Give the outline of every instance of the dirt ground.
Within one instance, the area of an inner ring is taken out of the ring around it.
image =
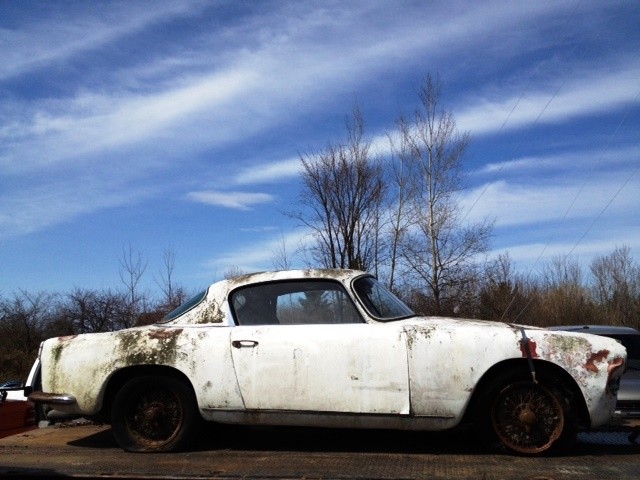
[[[425,433],[377,431],[356,431],[271,427],[232,427],[218,426],[204,430],[191,451],[171,454],[126,454],[116,445],[109,427],[79,422],[67,425],[55,425],[0,439],[0,476],[7,478],[49,478],[53,477],[82,478],[234,479],[447,479],[591,479],[640,479],[640,445],[637,439],[630,439],[631,429],[618,427],[607,431],[580,434],[578,443],[570,455],[533,458],[517,456],[487,454],[478,446],[473,438],[464,432]]]

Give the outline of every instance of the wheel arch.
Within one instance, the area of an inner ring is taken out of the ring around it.
[[[507,378],[531,378],[531,373],[527,359],[508,359],[494,365],[483,374],[473,391],[463,419],[464,422],[473,422],[475,415],[485,399],[485,395],[492,391],[497,382],[503,381]],[[571,374],[558,365],[544,360],[534,359],[533,364],[537,381],[547,377],[555,379],[552,386],[562,391],[567,399],[571,400],[575,409],[576,418],[580,426],[586,427],[590,426],[590,417],[584,396],[578,384]]]
[[[97,416],[103,423],[110,423],[111,410],[114,400],[119,390],[131,379],[142,376],[157,375],[175,378],[184,382],[190,389],[196,402],[197,398],[192,384],[188,377],[180,370],[171,366],[157,365],[137,365],[123,368],[115,372],[109,379],[106,385],[101,409]]]

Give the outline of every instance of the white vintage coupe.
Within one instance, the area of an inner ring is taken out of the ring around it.
[[[31,385],[30,399],[58,410],[110,423],[117,442],[127,451],[172,451],[186,449],[203,420],[222,423],[420,430],[442,430],[473,423],[488,446],[524,454],[539,454],[570,446],[580,428],[590,429],[606,423],[614,411],[619,380],[625,368],[626,349],[610,338],[495,322],[417,316],[370,274],[361,271],[312,269],[251,274],[217,282],[155,324],[113,332],[54,338],[44,341],[39,352],[40,380]]]

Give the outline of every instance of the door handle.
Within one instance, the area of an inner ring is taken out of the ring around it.
[[[233,341],[232,342],[232,346],[236,348],[250,347],[252,348],[258,345],[258,342],[253,340],[235,340]]]

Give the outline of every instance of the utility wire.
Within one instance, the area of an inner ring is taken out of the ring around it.
[[[568,258],[582,241],[608,208],[613,203],[620,193],[637,173],[640,171],[640,164],[631,172],[601,210],[592,221],[572,247],[565,257]],[[610,147],[613,141],[617,135],[621,127],[625,122],[630,112],[634,107],[640,96],[640,90],[627,109],[615,129],[612,133],[607,143],[602,149],[602,153],[606,152]],[[575,203],[577,199],[584,189],[586,185],[591,178],[591,173],[585,180],[563,216],[561,221],[565,220]],[[553,235],[548,241],[534,264],[529,271],[529,274],[546,249],[554,237]],[[515,321],[524,313],[533,300],[532,297],[518,314],[514,320]],[[515,294],[504,312],[500,320],[502,321],[515,299]]]
[[[571,249],[567,256],[571,254],[582,241],[591,229],[640,168],[638,166],[629,176],[584,232]],[[534,77],[538,74],[540,66],[530,78],[529,81],[500,127],[497,134],[500,134],[511,118],[515,110],[520,103],[525,94],[529,89]],[[592,175],[591,172],[578,190],[561,218],[561,222],[565,221],[569,214],[573,209],[578,199],[584,190]],[[553,93],[534,121],[532,126],[536,126],[567,81],[566,76],[563,81]],[[627,110],[604,148],[603,152],[608,150],[619,129],[625,121],[633,105],[637,101],[640,91],[632,103],[632,104]],[[528,271],[527,276],[530,276],[536,266],[557,234],[555,231],[549,238],[537,257],[535,261]],[[469,208],[463,218],[463,222],[486,193],[490,184],[486,184]],[[515,295],[512,295],[510,302],[504,311],[500,319],[502,321],[505,317],[516,299]],[[512,149],[511,156],[519,149],[523,141],[522,136],[517,145]],[[581,2],[579,0],[576,4],[572,15],[569,16],[567,22],[575,15]],[[516,319],[520,317],[532,301],[531,299],[517,315]],[[501,173],[507,162],[503,162],[495,173]],[[587,54],[585,49],[579,57],[583,57]]]
[[[581,242],[599,219],[601,218],[604,213],[615,200],[620,193],[637,173],[640,169],[640,164],[638,164],[618,189],[612,196],[596,217],[592,221],[590,224],[570,250],[567,256],[569,256]],[[620,128],[624,123],[632,108],[634,103],[636,103],[640,97],[640,90],[634,100],[623,116],[612,136],[605,150],[607,150],[613,139],[617,134]]]

